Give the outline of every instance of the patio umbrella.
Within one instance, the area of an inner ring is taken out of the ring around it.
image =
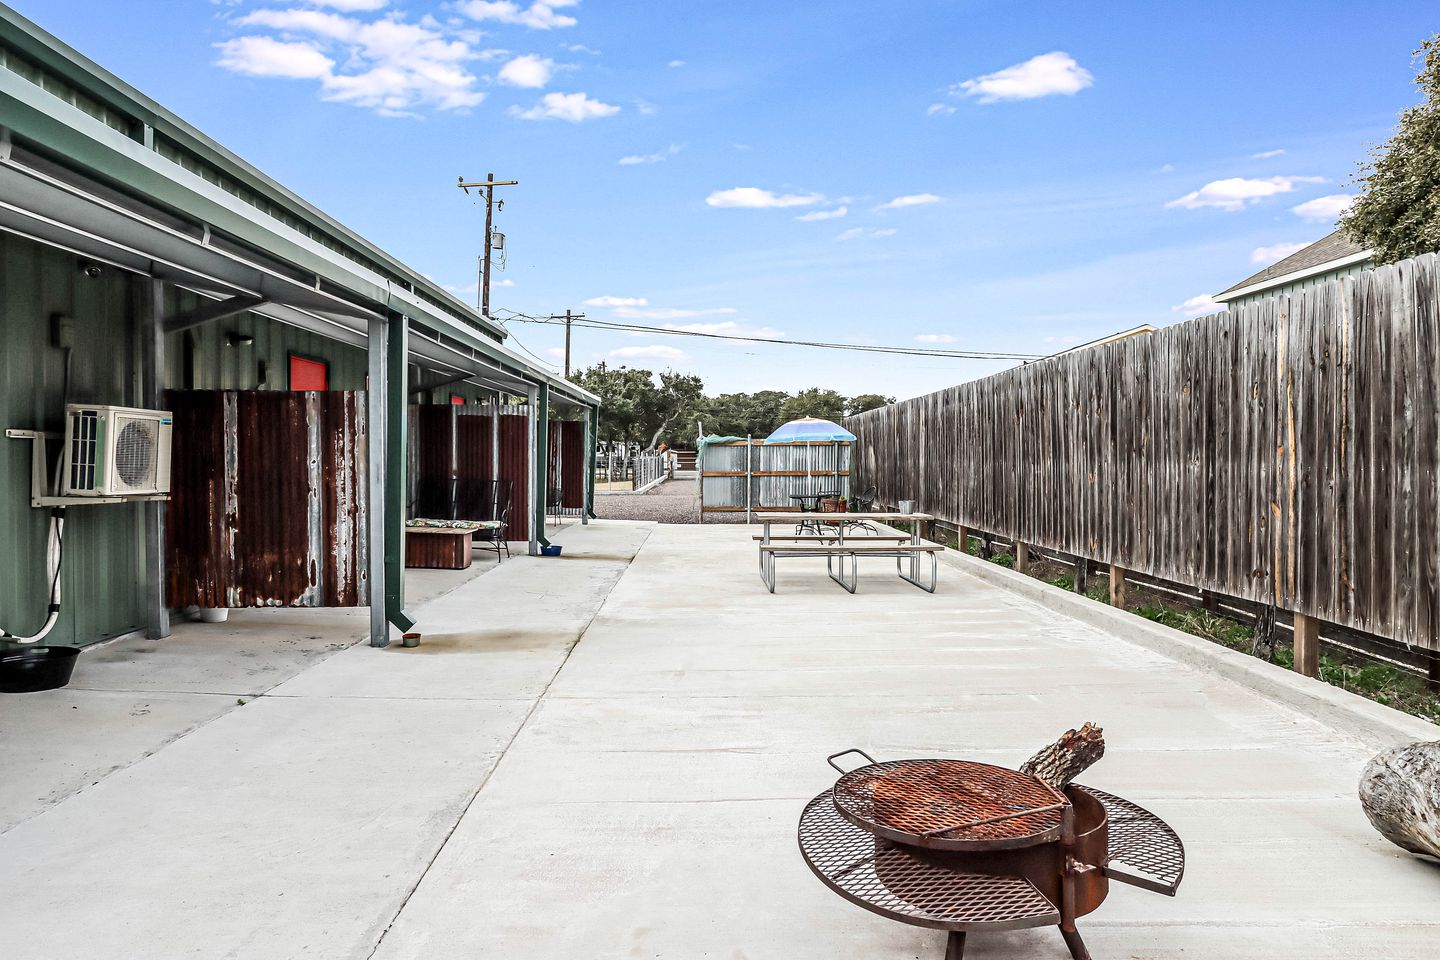
[[[842,427],[828,420],[810,417],[806,417],[791,421],[779,427],[762,442],[765,443],[826,442],[854,441],[857,437]]]

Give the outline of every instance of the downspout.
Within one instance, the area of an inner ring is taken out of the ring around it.
[[[403,633],[415,627],[415,620],[404,607],[404,565],[408,424],[408,319],[402,314],[391,312],[387,332],[385,411],[385,485],[383,509],[385,565],[385,606],[387,620]]]
[[[534,514],[533,543],[538,547],[547,547],[551,545],[545,535],[546,506],[548,497],[548,477],[549,469],[548,446],[548,427],[550,386],[542,381],[536,391],[538,399],[534,414],[534,443],[533,452],[535,468],[534,473],[537,495],[532,501],[532,510]],[[531,553],[539,554],[538,548]]]

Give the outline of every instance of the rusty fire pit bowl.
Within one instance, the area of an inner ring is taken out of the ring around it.
[[[1057,925],[1073,959],[1090,960],[1074,921],[1101,907],[1114,880],[1173,896],[1184,872],[1184,850],[1173,830],[1159,818],[1128,801],[1100,790],[1073,784],[1062,791],[1018,771],[979,762],[928,759],[875,762],[842,775],[833,787],[809,802],[799,822],[799,846],[808,866],[833,891],[868,910],[903,922],[949,931],[946,960],[961,960],[967,932]]]

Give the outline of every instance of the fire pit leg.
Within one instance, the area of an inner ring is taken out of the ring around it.
[[[1078,931],[1072,929],[1068,930],[1062,925],[1059,929],[1074,960],[1092,960],[1091,955],[1085,945]]]
[[[945,960],[962,960],[964,951],[966,936],[965,931],[950,931],[947,940],[947,948]]]

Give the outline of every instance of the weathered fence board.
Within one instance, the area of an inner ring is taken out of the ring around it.
[[[1432,650],[1440,650],[1440,338],[1440,270],[1433,254],[1102,347],[1063,355],[850,418],[856,489],[875,483],[882,503],[914,498],[921,510],[969,528],[1300,613]]]

